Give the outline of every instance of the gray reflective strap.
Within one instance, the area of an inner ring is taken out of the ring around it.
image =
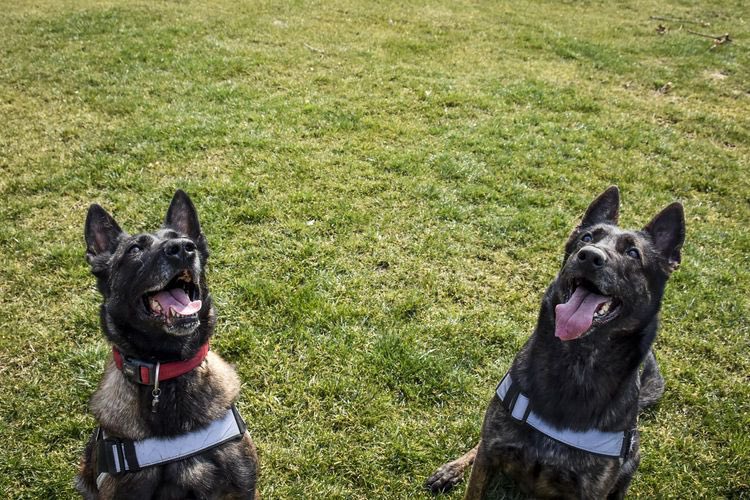
[[[594,429],[587,431],[575,431],[568,429],[560,429],[553,427],[529,409],[529,400],[525,395],[513,390],[513,382],[508,372],[499,384],[496,391],[499,398],[505,405],[513,418],[526,423],[540,432],[555,440],[578,449],[602,455],[621,458],[628,452],[629,444],[625,443],[626,432],[605,432]],[[505,399],[510,394],[517,393],[513,401]]]
[[[560,430],[553,428],[532,412],[528,417],[526,421],[529,425],[552,438],[563,443],[573,447],[597,454],[615,457],[620,457],[623,448],[624,432],[605,432],[594,429],[587,431],[574,431],[567,429]]]
[[[104,432],[99,432],[99,448],[101,452],[97,461],[97,468],[99,473],[107,473],[118,474],[124,472],[136,471],[146,467],[163,464],[182,459],[198,454],[244,435],[246,428],[238,411],[233,405],[223,417],[212,422],[204,428],[170,438],[148,438],[140,441],[122,440],[108,437]],[[100,480],[106,478],[100,474]]]
[[[223,418],[214,421],[207,427],[185,434],[170,438],[152,438],[134,442],[135,454],[140,468],[173,461],[194,455],[242,435],[241,429],[231,409]]]
[[[524,395],[519,393],[517,397],[513,408],[511,414],[515,419],[523,421],[525,416],[528,408],[529,402],[528,398]]]
[[[103,472],[98,474],[96,481],[97,489],[101,489],[103,483],[106,478],[109,477],[109,473]]]
[[[115,471],[118,472],[127,469],[127,463],[123,457],[124,464],[121,464],[120,459],[120,454],[117,452],[119,451],[117,446],[113,444],[112,450],[114,462]]]

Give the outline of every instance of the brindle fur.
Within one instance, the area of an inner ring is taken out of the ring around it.
[[[651,348],[657,332],[657,317],[666,282],[670,274],[679,264],[685,229],[682,205],[675,203],[665,208],[642,231],[623,231],[616,226],[619,212],[619,191],[614,185],[594,200],[567,242],[561,271],[545,292],[535,331],[513,361],[510,371],[512,377],[531,401],[531,409],[553,426],[583,431],[594,428],[606,431],[636,429],[638,410],[656,402],[663,393],[664,383]],[[585,498],[623,498],[640,461],[638,432],[634,434],[629,455],[622,465],[618,459],[596,455],[566,446],[511,418],[495,394],[486,412],[479,444],[464,456],[439,468],[425,483],[432,492],[447,491],[461,480],[465,469],[473,463],[466,499],[487,498],[490,482],[501,473],[513,479],[525,494],[536,497]],[[621,311],[611,322],[593,328],[580,338],[565,342],[555,337],[555,307],[571,295],[574,279],[587,279],[605,294],[622,300]],[[604,257],[604,265],[598,268],[585,261],[589,251]],[[634,247],[640,251],[640,259],[627,255],[627,250]],[[588,232],[594,237],[591,243],[582,242],[581,237]],[[578,255],[584,249],[583,259]]]
[[[154,233],[130,236],[122,231],[112,217],[97,204],[90,207],[86,223],[87,258],[104,300],[100,309],[101,323],[107,339],[129,356],[144,360],[174,360],[191,358],[212,335],[215,315],[205,277],[205,265],[209,252],[193,204],[184,192],[178,191],[172,200],[163,228]],[[90,407],[100,426],[108,435],[134,440],[157,436],[173,436],[203,427],[223,415],[238,398],[240,383],[236,371],[211,350],[203,363],[187,374],[160,383],[161,395],[157,413],[152,412],[152,388],[132,382],[110,360],[98,389],[91,398]],[[247,432],[241,439],[229,442],[199,455],[172,463],[116,476],[108,475],[97,489],[95,435],[91,437],[85,449],[76,481],[77,490],[87,499],[112,499],[257,498],[256,485],[258,462],[255,446]],[[175,270],[184,267],[194,270],[203,303],[198,315],[199,325],[176,326],[169,331],[139,312],[143,293],[168,280]],[[193,244],[176,258],[163,252],[167,246]],[[129,251],[134,243],[140,245],[141,251]]]

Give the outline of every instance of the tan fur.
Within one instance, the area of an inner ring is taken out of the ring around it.
[[[240,388],[240,380],[234,369],[219,356],[210,350],[204,362],[196,369],[199,376],[199,385],[210,387],[215,391],[216,395],[212,403],[211,407],[206,409],[211,419],[217,419],[222,417],[225,413],[227,408],[238,399]]]
[[[106,366],[105,373],[99,387],[90,400],[90,409],[102,428],[107,429],[111,434],[135,440],[139,440],[148,437],[147,432],[136,412],[139,405],[137,398],[137,387],[125,379],[121,371],[117,369],[113,359]]]

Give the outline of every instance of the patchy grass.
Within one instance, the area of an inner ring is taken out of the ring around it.
[[[673,199],[684,202],[689,226],[683,265],[669,284],[657,352],[669,387],[660,406],[643,417],[643,460],[630,492],[641,497],[736,497],[750,494],[750,346],[748,294],[750,290],[750,122],[750,56],[744,2],[536,2],[357,3],[349,0],[275,5],[265,2],[40,1],[5,4],[0,21],[0,194],[0,297],[0,493],[11,498],[70,498],[78,454],[94,424],[86,409],[109,352],[97,328],[97,294],[83,259],[82,227],[88,203],[101,202],[130,230],[148,229],[159,223],[174,190],[181,187],[194,196],[212,249],[210,276],[220,315],[214,348],[236,365],[244,383],[241,404],[263,461],[260,489],[265,498],[427,498],[420,485],[435,467],[474,445],[491,391],[532,328],[543,289],[556,271],[564,238],[592,197],[613,182],[623,189],[623,224],[636,227]],[[670,31],[660,36],[650,14],[711,22],[710,28],[664,21]],[[735,42],[709,51],[710,41],[687,33],[687,28],[734,37]]]

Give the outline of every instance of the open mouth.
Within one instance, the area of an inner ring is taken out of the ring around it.
[[[200,292],[190,271],[182,270],[162,289],[149,292],[143,295],[143,299],[146,310],[152,317],[163,321],[170,327],[177,322],[191,322],[196,320],[202,305],[200,298]]]
[[[563,341],[576,339],[585,335],[595,328],[603,325],[614,319],[619,313],[621,301],[614,297],[605,295],[601,290],[592,283],[586,280],[575,280],[571,285],[569,296],[565,302],[557,305],[555,309],[555,335]]]

